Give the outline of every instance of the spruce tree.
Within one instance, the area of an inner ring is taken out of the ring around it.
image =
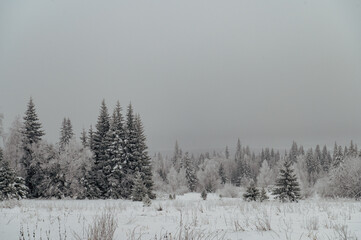
[[[106,137],[108,133],[110,125],[108,112],[104,99],[101,105],[100,112],[96,126],[96,131],[93,137],[93,146],[94,160],[95,160],[91,175],[92,180],[92,184],[95,184],[94,189],[98,188],[100,195],[95,197],[99,197],[104,198],[108,188],[108,182],[106,176],[107,167],[108,163],[107,149],[109,148],[109,143]]]
[[[188,152],[186,152],[184,158],[185,168],[186,174],[186,178],[188,183],[188,187],[191,192],[195,191],[197,182],[197,180],[193,163],[190,158]]]
[[[127,110],[126,116],[125,133],[125,138],[123,148],[124,152],[123,159],[123,167],[124,177],[122,181],[123,193],[127,198],[132,194],[132,190],[134,183],[135,177],[135,173],[140,171],[139,164],[140,154],[137,148],[138,138],[136,128],[135,117],[133,112],[133,108],[131,104],[129,104]]]
[[[64,118],[63,120],[61,129],[60,134],[60,140],[59,145],[60,143],[60,149],[63,150],[66,145],[69,144],[69,143],[72,138],[74,134],[72,129],[72,125],[70,119],[68,118],[69,119]]]
[[[86,148],[88,145],[87,138],[87,134],[84,128],[83,128],[80,138],[83,148]]]
[[[109,160],[108,165],[109,169],[106,173],[107,179],[108,177],[109,187],[106,194],[107,197],[115,198],[116,199],[125,196],[122,196],[123,191],[122,190],[123,166],[124,150],[124,137],[125,139],[124,122],[123,117],[121,113],[121,107],[119,101],[118,101],[113,113],[110,126],[110,129],[107,136],[109,144],[109,149],[108,147],[107,153]]]
[[[230,155],[229,151],[228,146],[226,146],[225,153],[226,160],[227,159],[229,159],[229,155]]]
[[[298,152],[299,152],[297,144],[294,140],[289,154],[289,158],[294,164],[297,160]]]
[[[220,163],[219,170],[218,168],[218,173],[221,179],[221,183],[224,184],[227,182],[227,178],[225,173],[225,169],[224,168],[223,163]]]
[[[94,134],[93,129],[91,124],[88,132],[88,136],[87,140],[88,146],[91,150],[94,150]]]
[[[294,170],[292,167],[292,162],[287,159],[285,159],[283,166],[280,170],[279,176],[277,180],[276,181],[276,187],[273,192],[273,193],[279,200],[283,202],[288,201],[295,201],[297,202],[300,198],[300,190],[299,185],[296,174],[295,175]]]
[[[146,196],[147,192],[147,191],[142,178],[141,173],[137,172],[136,172],[134,181],[134,185],[132,189],[132,200],[135,201],[142,201],[145,196]]]
[[[267,195],[265,188],[263,187],[261,191],[260,196],[259,195],[260,202],[262,202],[269,199],[269,197]]]
[[[247,187],[246,193],[243,194],[243,197],[245,201],[257,201],[258,197],[259,199],[259,194],[260,194],[258,189],[256,188],[254,183],[251,183],[248,188]]]
[[[3,160],[3,155],[1,147],[0,150],[0,200],[15,199],[19,199],[26,198],[26,197],[28,190],[26,186],[25,187],[25,182],[23,178],[19,177],[16,177],[15,172],[12,168],[10,168],[9,164],[7,161]]]
[[[30,98],[24,118],[24,124],[22,133],[23,135],[23,144],[24,154],[21,161],[23,166],[25,170],[25,178],[26,186],[29,188],[30,196],[33,196],[33,194],[35,187],[34,183],[31,180],[34,174],[35,174],[35,170],[30,167],[32,160],[32,145],[37,144],[41,141],[41,138],[44,134],[36,112],[35,106],[33,102],[32,98]]]
[[[155,194],[153,192],[153,185],[154,185],[152,177],[152,173],[151,160],[148,154],[148,148],[146,144],[146,137],[145,137],[143,125],[141,119],[139,115],[135,115],[135,121],[137,137],[137,151],[139,154],[140,168],[145,186],[147,190],[147,194],[149,198],[154,199],[155,198]]]

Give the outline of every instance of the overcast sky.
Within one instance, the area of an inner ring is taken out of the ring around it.
[[[356,0],[294,1],[285,0],[175,1],[132,1],[47,0],[41,1],[5,1],[0,1],[0,113],[4,114],[5,129],[9,127],[16,115],[23,116],[29,97],[33,98],[48,141],[57,142],[63,117],[70,117],[78,138],[82,128],[96,123],[100,104],[103,97],[111,111],[118,99],[124,108],[131,101],[135,109],[143,119],[149,147],[152,152],[172,149],[176,138],[184,149],[207,149],[220,148],[226,145],[235,146],[238,136],[244,144],[257,148],[268,146],[278,148],[290,147],[293,140],[308,146],[318,143],[332,145],[336,141],[345,145],[352,138],[361,145],[361,2]]]

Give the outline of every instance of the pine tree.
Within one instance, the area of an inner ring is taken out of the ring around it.
[[[229,155],[230,155],[229,151],[228,146],[226,146],[225,153],[226,160],[227,159],[229,159]]]
[[[125,135],[124,126],[124,122],[119,101],[118,101],[113,113],[110,126],[110,129],[107,136],[109,144],[110,144],[107,153],[109,160],[108,166],[109,168],[106,173],[109,183],[109,187],[106,196],[117,199],[118,198],[126,196],[122,196],[123,191],[122,186],[122,180],[124,173],[123,173],[124,143]]]
[[[83,128],[80,138],[83,148],[86,148],[88,145],[87,138],[87,134],[84,128]]]
[[[60,140],[59,145],[60,143],[60,149],[63,150],[66,145],[69,144],[70,141],[74,135],[72,128],[72,126],[71,122],[69,118],[68,119],[64,118],[62,124],[60,135]]]
[[[132,190],[132,200],[135,201],[142,201],[145,196],[147,193],[147,191],[142,178],[141,173],[137,172],[136,173],[135,175],[134,186]]]
[[[181,150],[178,144],[178,141],[176,141],[174,149],[174,153],[172,159],[173,166],[174,166],[177,171],[179,171],[182,166],[183,168],[182,163],[182,155]]]
[[[341,146],[337,146],[336,142],[335,145],[335,146],[333,154],[333,162],[332,167],[335,168],[339,167],[342,163],[343,162],[343,158],[342,147]]]
[[[278,178],[276,181],[276,187],[273,193],[279,200],[283,202],[288,201],[295,201],[297,202],[300,198],[300,190],[298,181],[295,172],[294,174],[294,170],[292,167],[292,162],[285,159],[283,166],[280,170],[280,173]]]
[[[30,145],[34,143],[38,143],[41,139],[41,138],[44,134],[43,130],[40,128],[42,128],[37,115],[36,112],[35,106],[32,99],[31,97],[27,107],[27,111],[25,112],[24,121],[24,128],[23,132],[24,136],[24,144],[26,145]]]
[[[106,137],[110,127],[108,111],[104,99],[101,104],[100,113],[96,126],[96,131],[93,137],[93,146],[94,160],[95,160],[91,175],[92,180],[92,184],[95,184],[94,189],[98,188],[100,193],[100,196],[92,196],[95,197],[100,197],[104,198],[108,188],[108,182],[105,174],[108,163],[107,149],[109,148],[109,143]]]
[[[299,152],[297,144],[294,140],[289,154],[289,156],[288,154],[290,160],[294,163],[297,161],[298,152]]]
[[[262,202],[269,199],[269,197],[268,197],[266,192],[265,189],[266,188],[262,188],[259,198],[260,200],[260,202]]]
[[[93,129],[91,124],[88,132],[88,140],[87,138],[88,145],[91,150],[94,150],[94,134]]]
[[[152,177],[152,168],[150,160],[151,160],[148,154],[146,142],[146,137],[145,137],[143,125],[141,119],[139,115],[135,115],[135,123],[137,139],[137,151],[139,154],[139,164],[140,162],[139,168],[142,175],[145,186],[147,190],[147,194],[151,199],[155,199],[155,194],[153,192],[153,185],[154,185]]]
[[[224,168],[223,163],[220,163],[220,164],[219,168],[218,173],[221,179],[221,183],[224,184],[227,182],[227,179]]]
[[[37,144],[41,141],[41,138],[44,134],[36,112],[34,104],[32,98],[30,98],[24,118],[24,127],[22,132],[23,136],[22,141],[23,139],[23,144],[24,154],[21,161],[26,173],[25,174],[25,178],[26,186],[29,188],[30,196],[33,196],[34,190],[35,188],[34,183],[32,183],[30,179],[32,179],[34,172],[30,166],[32,162],[32,145]]]
[[[183,160],[185,164],[186,178],[188,183],[188,187],[191,192],[195,191],[196,187],[197,181],[196,175],[194,170],[194,166],[189,157],[189,156],[188,152],[186,152]]]
[[[127,110],[126,116],[125,133],[123,162],[123,167],[124,176],[122,185],[123,187],[123,193],[127,198],[132,194],[132,190],[134,183],[135,173],[140,171],[139,167],[140,163],[139,161],[140,157],[140,153],[139,153],[137,148],[138,138],[136,128],[135,117],[133,112],[133,108],[131,104],[129,104]]]
[[[255,187],[254,183],[251,183],[248,188],[247,187],[246,193],[243,194],[243,197],[245,201],[257,201],[257,200],[259,197],[259,190]]]
[[[16,177],[14,170],[10,167],[8,162],[4,160],[3,159],[3,155],[1,147],[0,150],[0,200],[15,199],[19,199],[26,198],[27,193],[28,189],[25,185],[25,183],[24,179],[20,177]]]

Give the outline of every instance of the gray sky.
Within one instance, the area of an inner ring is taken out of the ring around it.
[[[131,101],[143,119],[149,146],[151,151],[172,149],[177,138],[183,148],[194,149],[220,148],[226,145],[233,147],[239,136],[243,143],[256,148],[267,146],[279,148],[290,146],[293,139],[307,146],[317,143],[332,145],[334,141],[345,144],[352,139],[361,144],[361,2],[356,0],[292,1],[287,0],[173,1],[112,1],[66,0],[16,1],[0,1],[0,112],[4,113],[6,129],[17,115],[23,116],[30,96],[34,98],[38,114],[46,132],[46,139],[52,142],[57,141],[62,117],[70,117],[78,137],[82,127],[88,128],[90,124],[95,124],[101,101],[104,97],[109,108],[113,108],[118,99],[124,107]]]

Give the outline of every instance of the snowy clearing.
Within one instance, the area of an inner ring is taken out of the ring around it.
[[[221,198],[215,194],[208,194],[207,200],[202,200],[199,193],[190,193],[183,196],[177,196],[176,200],[160,199],[153,201],[151,207],[144,207],[143,203],[124,200],[34,200],[6,201],[0,202],[0,239],[86,239],[86,233],[96,217],[106,212],[113,214],[118,226],[115,231],[115,239],[188,239],[211,239],[361,239],[361,202],[349,200],[327,200],[321,199],[303,200],[298,203],[281,203],[276,201],[260,202],[245,202],[241,199]]]

